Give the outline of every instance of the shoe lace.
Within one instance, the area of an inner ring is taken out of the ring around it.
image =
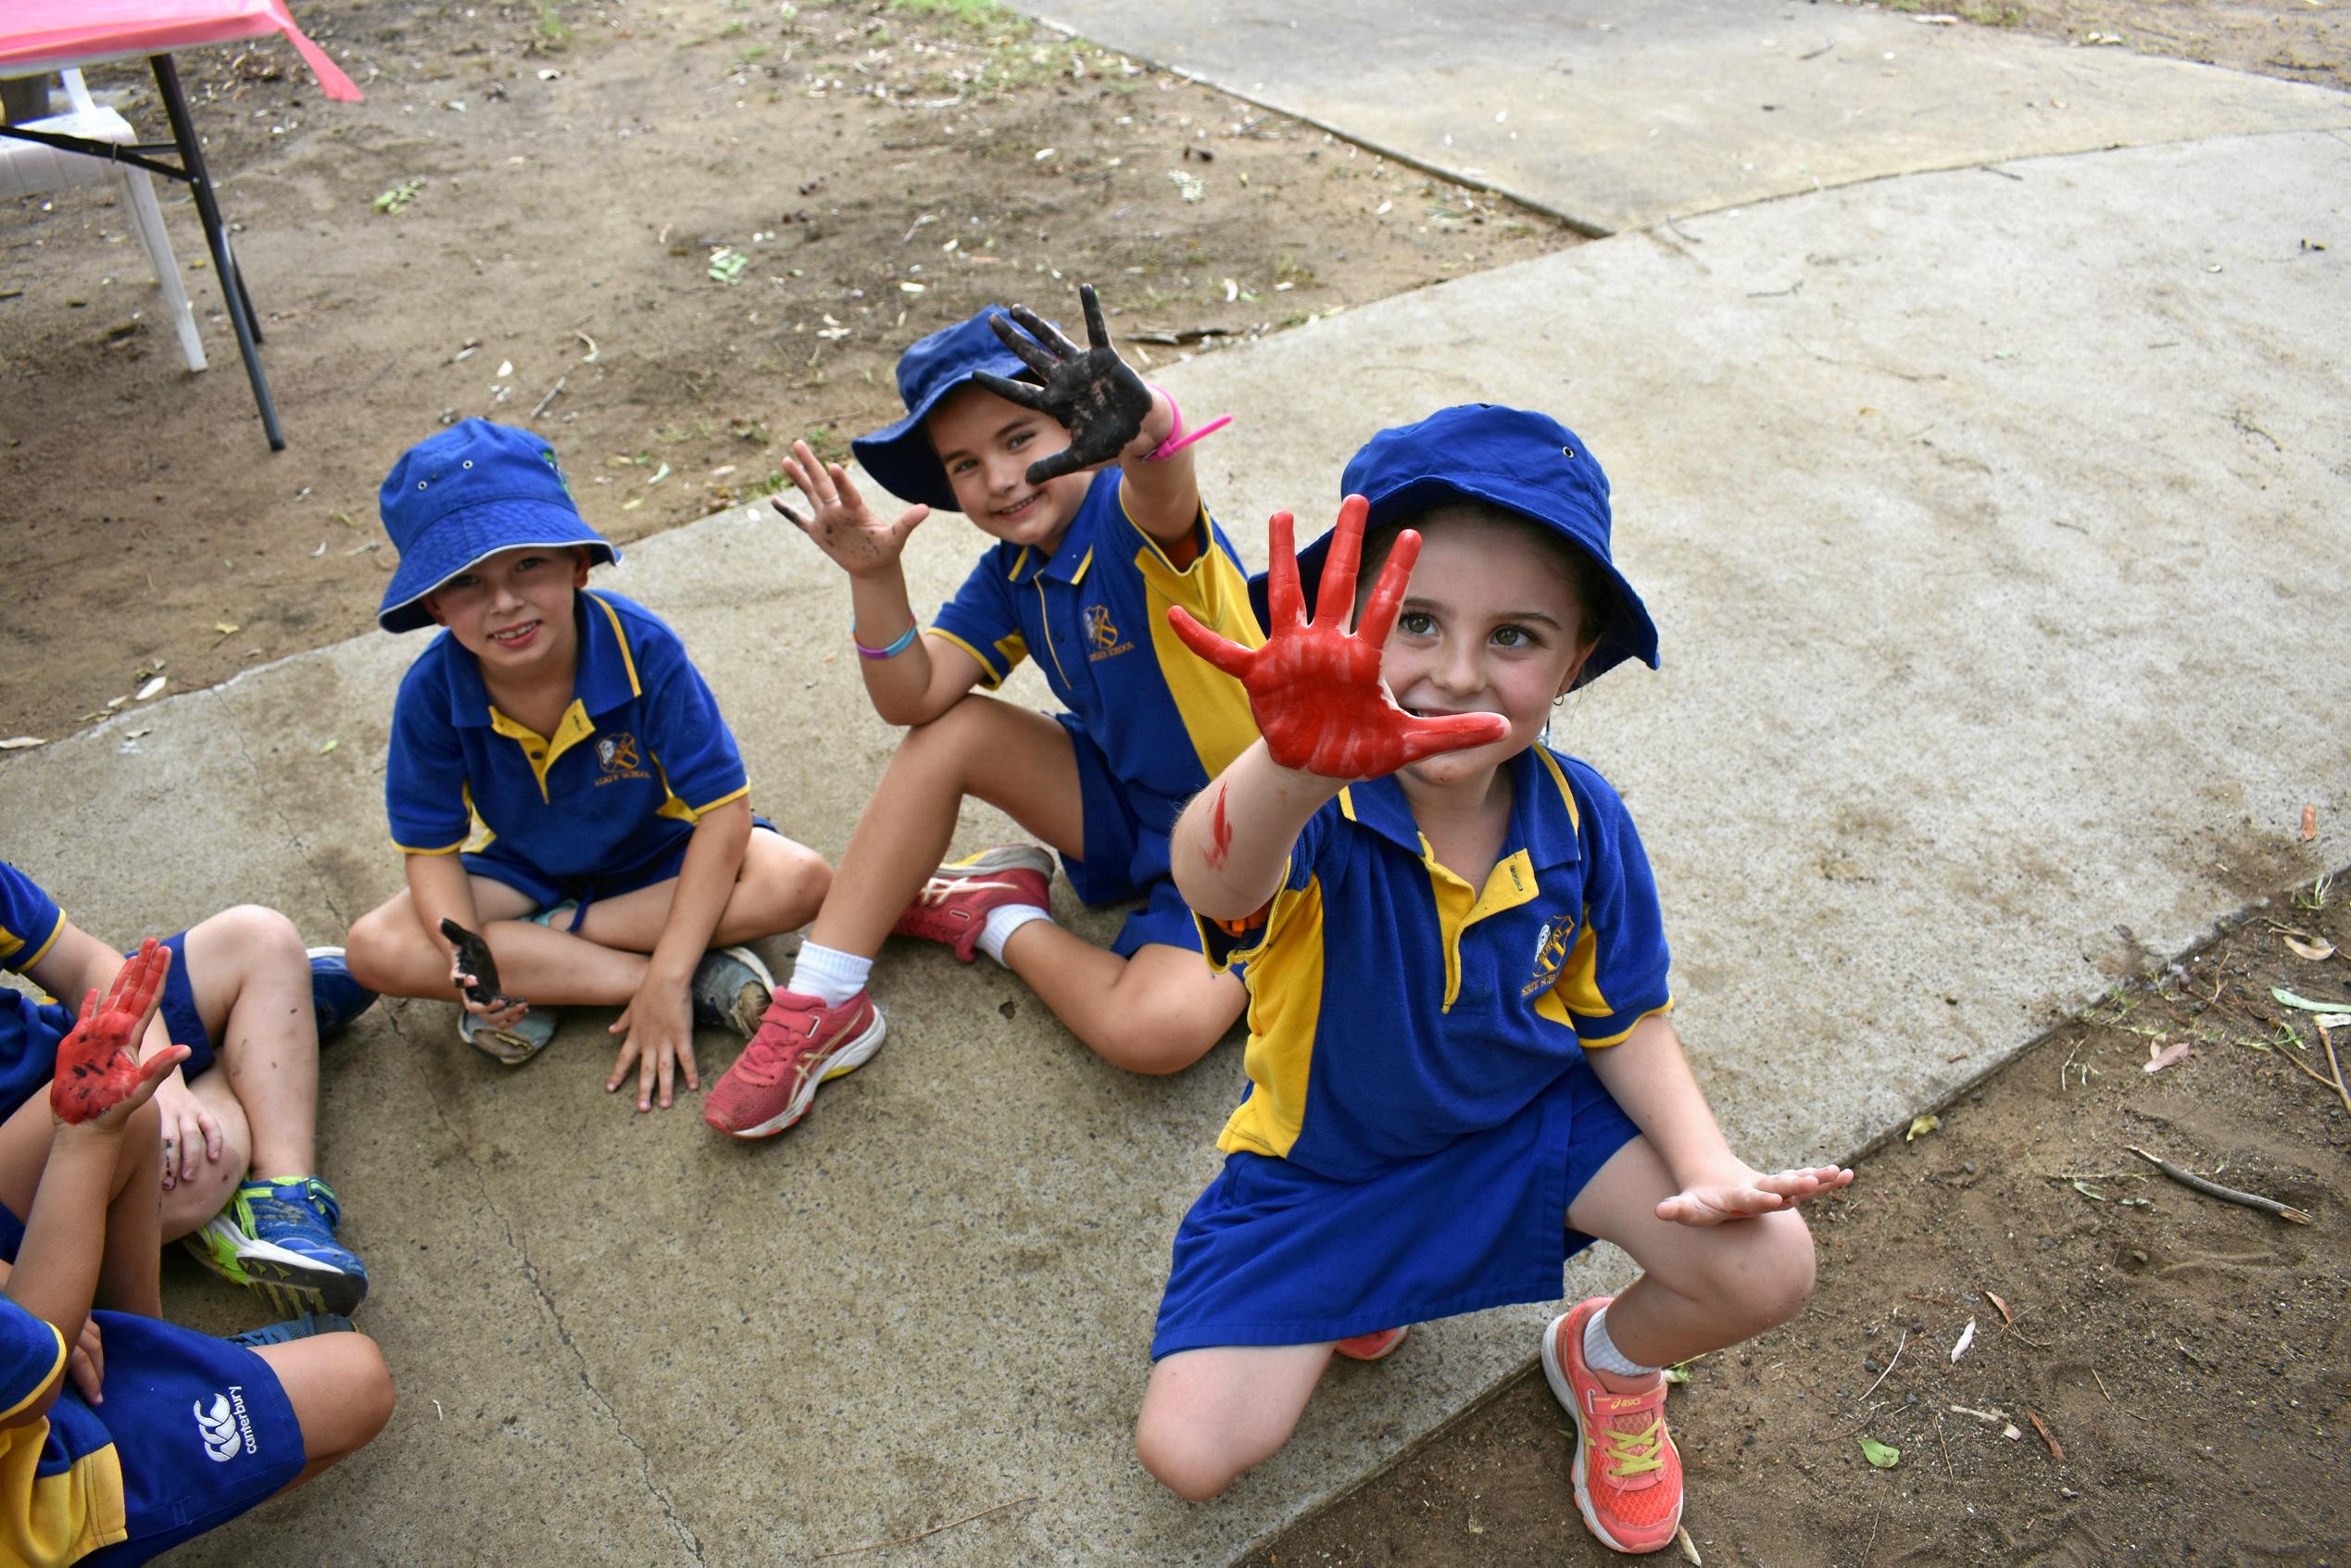
[[[1634,1476],[1664,1469],[1665,1417],[1659,1413],[1646,1427],[1637,1430],[1624,1430],[1603,1424],[1592,1441],[1600,1455],[1603,1474],[1613,1481],[1622,1482]]]
[[[803,1077],[807,1072],[810,1048],[814,1043],[814,1015],[805,1009],[784,1010],[772,1004],[737,1060],[735,1072],[764,1085],[773,1085],[796,1068]]]

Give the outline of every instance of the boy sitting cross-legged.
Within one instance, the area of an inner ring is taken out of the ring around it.
[[[529,433],[470,419],[414,446],[396,464],[381,493],[383,522],[402,556],[377,618],[389,632],[443,626],[404,678],[394,711],[386,788],[393,839],[406,856],[407,890],[358,920],[347,939],[353,973],[386,995],[459,998],[466,1039],[509,1065],[530,1059],[555,1029],[554,1004],[621,1007],[610,1032],[624,1036],[606,1088],[636,1069],[638,1110],[672,1104],[673,1078],[699,1087],[690,1030],[696,1022],[751,1032],[766,1004],[770,975],[743,944],[801,925],[823,900],[831,875],[823,859],[751,813],[745,766],[710,692],[669,626],[628,598],[586,589],[589,567],[620,555],[579,516],[546,442]],[[485,940],[497,983],[460,960],[447,924]]]

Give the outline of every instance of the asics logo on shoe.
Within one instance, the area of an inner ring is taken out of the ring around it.
[[[1019,884],[969,877],[942,877],[935,875],[928,879],[918,896],[919,902],[935,903],[956,894],[987,890],[1019,891]]]
[[[226,1463],[246,1449],[258,1449],[251,1436],[250,1421],[239,1390],[233,1389],[230,1393],[217,1394],[208,1412],[200,1399],[191,1407],[207,1458],[216,1462]],[[232,1395],[237,1396],[233,1406]]]

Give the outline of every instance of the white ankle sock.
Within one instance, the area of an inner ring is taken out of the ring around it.
[[[1583,1354],[1586,1363],[1595,1371],[1630,1379],[1644,1379],[1657,1374],[1662,1369],[1634,1362],[1616,1346],[1605,1326],[1607,1311],[1604,1307],[1589,1320],[1584,1333]]]
[[[996,907],[987,914],[977,944],[980,949],[1000,965],[1006,964],[1004,947],[1006,940],[1018,928],[1033,921],[1050,921],[1050,913],[1044,909],[1033,906],[1008,905]]]
[[[804,941],[786,989],[799,994],[816,997],[828,1007],[838,1007],[864,989],[874,960]]]

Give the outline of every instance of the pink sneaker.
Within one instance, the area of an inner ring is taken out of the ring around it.
[[[815,997],[777,989],[744,1050],[705,1098],[702,1115],[708,1124],[736,1138],[752,1139],[771,1136],[796,1123],[805,1113],[820,1084],[853,1071],[875,1054],[886,1033],[884,1017],[862,988],[847,1003],[828,1009]]]
[[[1358,1336],[1338,1341],[1334,1348],[1336,1355],[1357,1361],[1377,1361],[1393,1353],[1403,1342],[1409,1331],[1408,1325]]]
[[[1576,1420],[1578,1440],[1573,1473],[1574,1493],[1587,1526],[1605,1544],[1623,1553],[1660,1551],[1674,1540],[1682,1507],[1683,1477],[1678,1453],[1666,1431],[1664,1411],[1666,1386],[1662,1372],[1647,1386],[1591,1370],[1583,1358],[1583,1338],[1588,1323],[1612,1298],[1597,1297],[1582,1302],[1552,1323],[1541,1345],[1541,1362],[1553,1393]]]
[[[1047,852],[1029,846],[1004,846],[988,848],[966,859],[939,866],[896,923],[892,934],[930,939],[951,946],[962,961],[973,962],[987,918],[994,909],[1010,905],[1049,906],[1053,859]]]

